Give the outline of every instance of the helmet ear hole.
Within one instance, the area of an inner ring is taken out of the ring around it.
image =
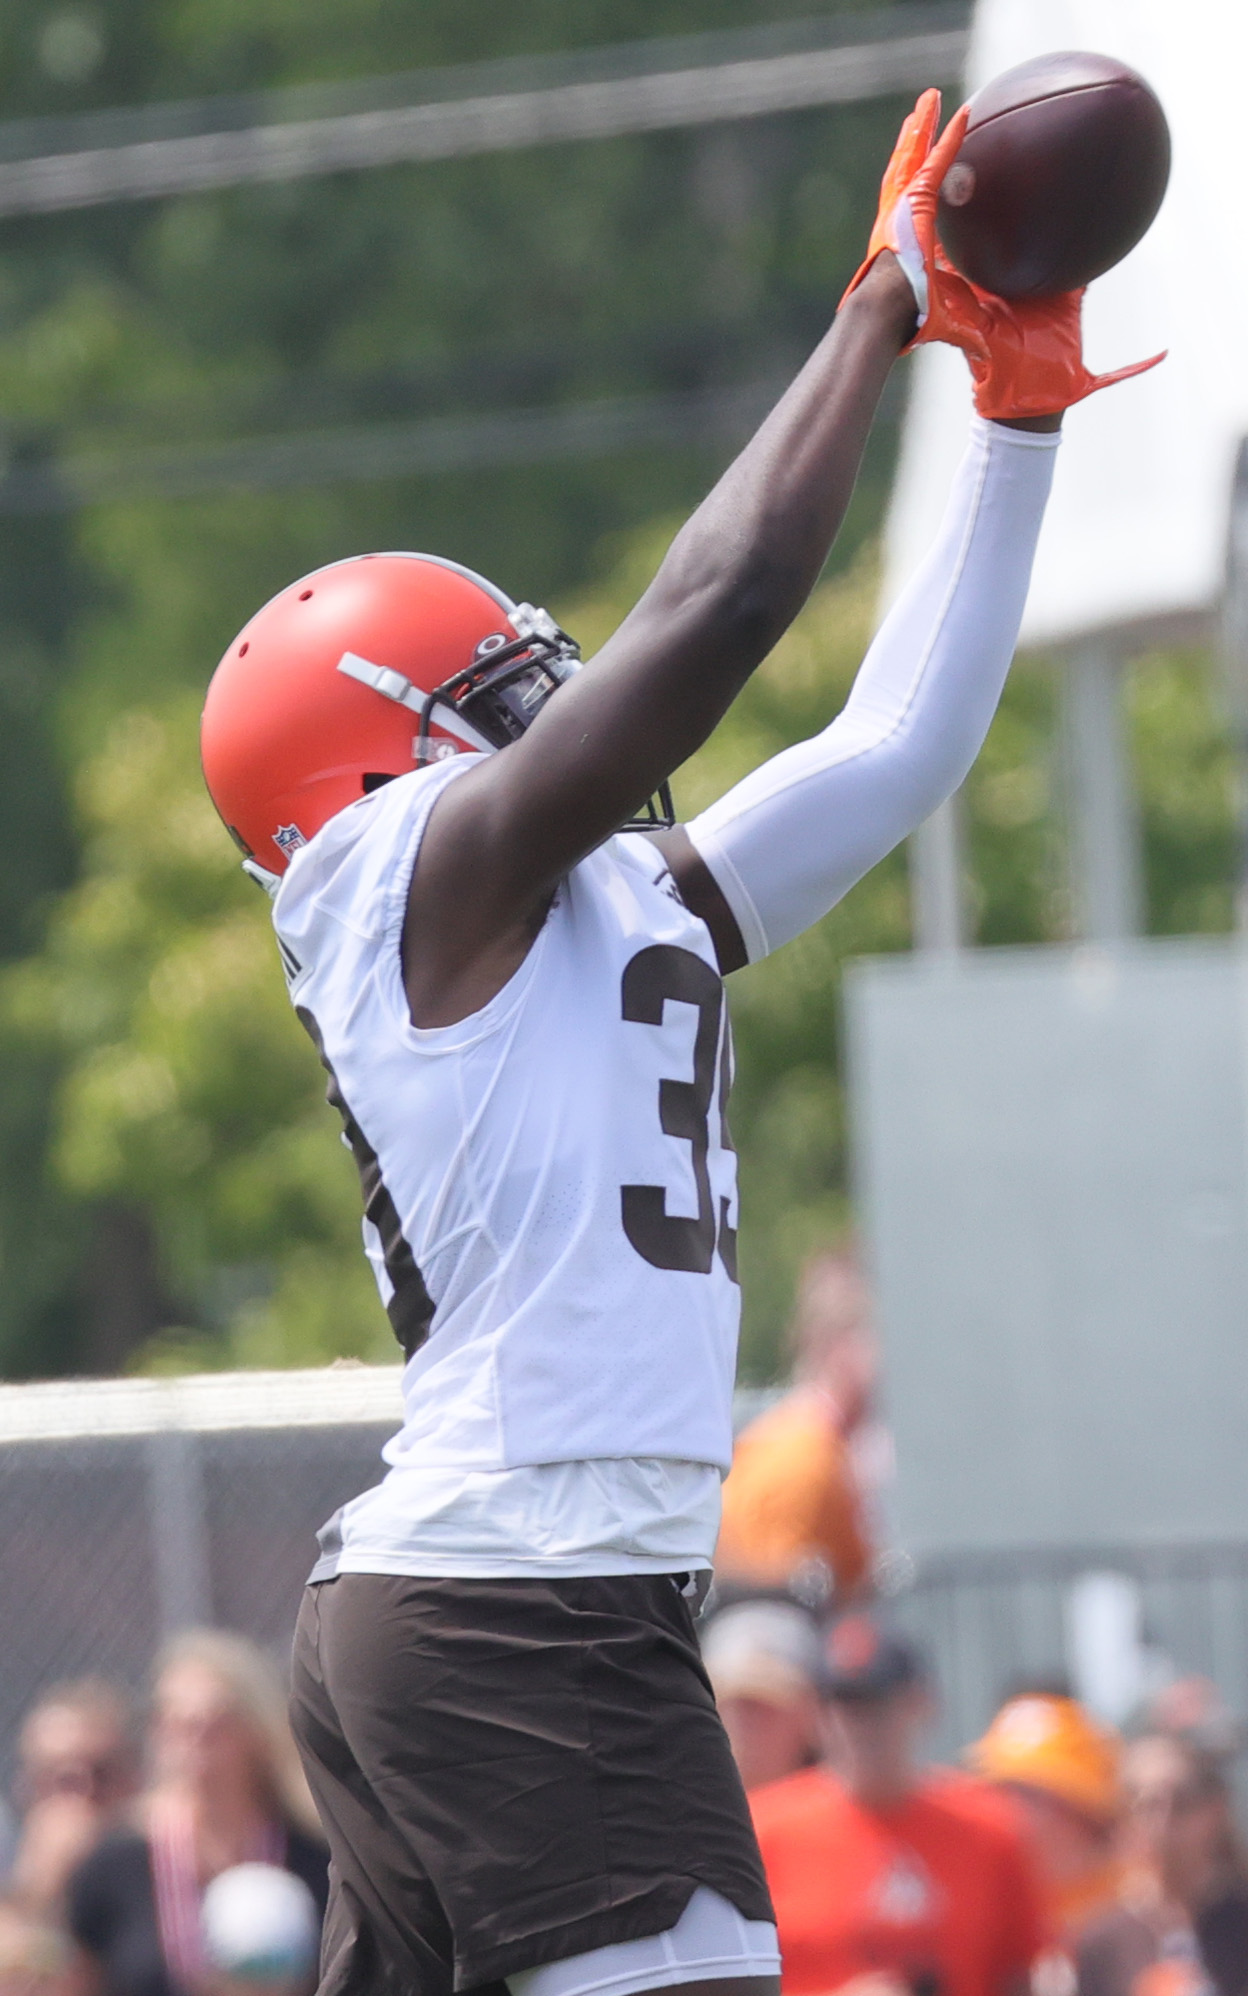
[[[387,772],[368,772],[363,774],[361,779],[362,793],[366,795],[374,792],[395,779],[394,774]]]

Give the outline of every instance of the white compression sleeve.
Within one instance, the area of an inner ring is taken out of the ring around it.
[[[937,542],[886,618],[866,655],[843,711],[823,733],[767,761],[686,827],[737,919],[750,961],[756,961],[815,922],[962,783],[987,734],[1015,648],[1060,436],[1014,430],[976,418]]]

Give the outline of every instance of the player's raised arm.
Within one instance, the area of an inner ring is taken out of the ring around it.
[[[685,900],[709,922],[725,972],[762,957],[818,919],[962,782],[987,733],[1015,648],[1059,437],[981,420],[976,420],[937,542],[888,615],[868,652],[843,711],[821,735],[774,756],[689,825],[659,837]]]
[[[936,245],[934,190],[914,185],[898,205],[887,239],[907,262],[925,308],[921,336],[956,343],[966,352],[975,386],[976,418],[937,542],[890,612],[867,654],[844,710],[821,735],[782,753],[744,780],[688,827],[661,836],[685,900],[708,921],[725,971],[758,959],[811,925],[960,785],[984,742],[1015,648],[1052,475],[1062,412],[1088,395],[1154,366],[1162,355],[1098,376],[1086,369],[1081,352],[1081,291],[1011,303],[982,292],[951,269]],[[870,255],[855,284],[871,271]]]
[[[462,1016],[492,995],[523,956],[555,886],[568,869],[630,817],[665,778],[704,741],[744,682],[805,603],[844,516],[878,399],[893,362],[916,328],[916,295],[877,225],[870,269],[795,382],[674,541],[651,587],[599,654],[547,704],[520,740],[447,787],[431,814],[411,886],[405,972],[414,1018],[431,1025]],[[933,149],[939,98],[930,91],[907,120],[886,179],[884,213],[906,189],[931,184],[932,200],[961,136],[958,119]]]

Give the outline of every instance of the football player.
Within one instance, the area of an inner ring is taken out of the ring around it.
[[[259,612],[220,662],[204,708],[203,767],[217,808],[267,886],[294,1005],[319,1051],[363,1181],[365,1245],[405,1358],[403,1428],[385,1451],[389,1474],[326,1525],[297,1631],[293,1717],[334,1860],[321,1996],[435,1995],[507,1983],[515,1996],[627,1996],[701,1981],[714,1996],[771,1996],[779,1969],[772,1911],[741,1787],[699,1658],[690,1605],[708,1575],[728,1464],[737,1323],[735,1162],[723,1113],[733,1067],[721,978],[811,925],[963,780],[989,725],[1015,643],[1065,406],[1101,385],[1081,364],[1078,296],[1013,310],[957,278],[934,248],[935,197],[965,121],[933,147],[940,100],[927,92],[902,130],[866,259],[828,335],[764,424],[675,539],[650,589],[588,666],[552,619],[449,560],[401,553],[346,560],[295,583]],[[819,736],[776,757],[683,829],[654,803],[803,605],[841,522],[880,393],[899,351],[917,339],[950,339],[969,354],[979,409],[938,542],[873,641],[844,712]]]

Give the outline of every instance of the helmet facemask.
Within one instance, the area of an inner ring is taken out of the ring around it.
[[[440,752],[430,733],[437,706],[444,706],[495,749],[502,749],[525,733],[549,698],[582,667],[579,646],[545,611],[528,604],[518,604],[508,618],[519,636],[508,642],[500,632],[481,640],[472,663],[434,688],[423,700],[414,758],[419,765],[438,759]],[[628,820],[621,830],[669,829],[676,821],[669,783],[665,781],[639,817]]]
[[[581,668],[579,646],[544,612],[520,604],[509,619],[520,634],[509,642],[500,631],[481,640],[471,663],[435,687],[423,700],[415,754],[418,764],[437,759],[430,732],[436,706],[446,706],[496,750],[521,737],[556,688]]]

